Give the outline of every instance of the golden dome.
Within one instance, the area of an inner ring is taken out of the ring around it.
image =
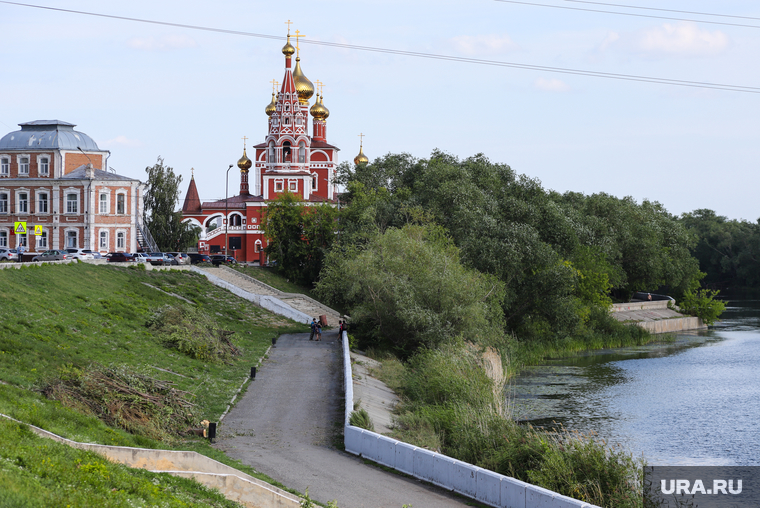
[[[248,172],[252,165],[252,161],[247,157],[245,148],[244,147],[244,152],[242,157],[241,157],[237,163],[237,165],[240,169],[242,171]]]
[[[355,165],[366,164],[368,164],[369,160],[363,152],[363,148],[361,144],[360,146],[360,151],[358,155],[354,158],[354,161]]]
[[[265,111],[266,115],[271,117],[271,116],[276,110],[276,101],[275,94],[273,91],[272,96],[272,101],[266,106]]]
[[[323,121],[329,116],[329,110],[324,106],[322,101],[322,97],[317,96],[315,103],[310,109],[310,113],[315,119]]]
[[[295,83],[296,91],[299,97],[299,102],[305,105],[314,94],[314,85],[303,73],[300,66],[300,58],[297,56],[295,68],[293,72],[293,78]]]
[[[288,58],[289,58],[296,52],[295,47],[290,44],[290,36],[288,33],[286,45],[282,48],[282,53]]]

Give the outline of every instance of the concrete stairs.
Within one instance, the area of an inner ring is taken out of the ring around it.
[[[700,318],[683,315],[668,307],[668,301],[635,301],[612,305],[611,314],[616,320],[629,324],[634,324],[647,330],[651,333],[666,333],[708,328]]]
[[[217,268],[203,268],[202,270],[246,291],[255,294],[269,296],[276,298],[289,305],[297,310],[313,317],[326,316],[328,321],[328,326],[337,326],[338,322],[342,317],[338,312],[303,294],[295,293],[286,293],[270,286],[254,278],[225,266],[221,265]]]

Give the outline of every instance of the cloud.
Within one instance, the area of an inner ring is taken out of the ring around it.
[[[455,51],[467,55],[491,55],[504,53],[516,50],[520,47],[507,35],[502,35],[490,34],[492,35],[464,36],[458,36],[449,40]]]
[[[600,46],[600,51],[615,50],[656,58],[669,57],[706,57],[718,55],[728,49],[731,42],[729,37],[724,33],[718,30],[712,31],[701,29],[695,23],[687,22],[681,22],[676,24],[666,23],[660,26],[630,33],[621,34],[614,32],[609,33]]]
[[[558,79],[539,78],[533,83],[534,87],[540,90],[552,92],[565,92],[570,90],[570,86]]]
[[[143,145],[140,140],[130,139],[123,135],[120,135],[115,138],[108,140],[103,143],[104,146],[114,146],[135,147],[139,147]]]
[[[128,46],[134,49],[150,51],[167,51],[181,49],[192,48],[197,46],[196,42],[190,37],[183,35],[166,35],[159,38],[152,37],[140,38],[135,38],[131,39],[127,42]]]

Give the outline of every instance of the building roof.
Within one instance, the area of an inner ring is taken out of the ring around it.
[[[202,210],[201,203],[194,178],[195,177],[191,177],[191,179],[182,209],[182,213],[188,213],[199,212]]]
[[[101,151],[93,139],[86,134],[74,130],[75,125],[70,123],[57,120],[38,120],[20,124],[21,130],[12,132],[0,138],[0,150],[47,150],[51,149],[76,150],[80,148],[85,151]]]
[[[202,207],[204,209],[225,209],[225,207],[232,208],[245,208],[247,202],[262,202],[266,201],[260,196],[246,195],[237,195],[229,197],[226,201],[225,199],[209,202],[203,202]]]
[[[97,180],[126,181],[140,181],[136,179],[97,169],[93,169],[94,179]],[[88,179],[87,174],[86,176],[87,165],[82,165],[60,178],[61,179],[81,180]]]

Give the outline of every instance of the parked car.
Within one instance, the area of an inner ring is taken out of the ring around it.
[[[237,262],[233,256],[218,255],[210,256],[212,262],[215,266],[219,266],[221,264],[237,264]]]
[[[190,264],[190,259],[187,253],[179,252],[169,252],[168,254],[172,256],[173,259],[171,265],[183,265]]]
[[[164,253],[158,252],[153,252],[151,253],[145,253],[146,261],[151,263],[153,265],[157,265],[162,266],[166,263],[166,259]]]
[[[69,254],[69,257],[74,259],[89,260],[93,260],[94,256],[90,253],[86,252],[82,249],[72,248],[68,248],[64,250]]]
[[[48,250],[32,258],[32,261],[47,261],[62,260],[71,259],[70,255],[66,252],[61,250]]]
[[[110,253],[107,257],[108,262],[134,262],[136,261],[133,255],[129,253],[119,252]]]
[[[189,259],[190,257],[191,264],[206,263],[211,263],[211,259],[210,256],[203,254],[192,253],[188,254]]]
[[[148,262],[147,257],[144,253],[133,253],[132,255],[134,258],[135,262],[141,263],[145,263]]]
[[[82,250],[83,253],[90,254],[92,255],[94,259],[101,259],[104,257],[98,251],[86,250]]]
[[[18,254],[16,249],[0,248],[0,261],[4,260],[11,261],[18,261]]]

